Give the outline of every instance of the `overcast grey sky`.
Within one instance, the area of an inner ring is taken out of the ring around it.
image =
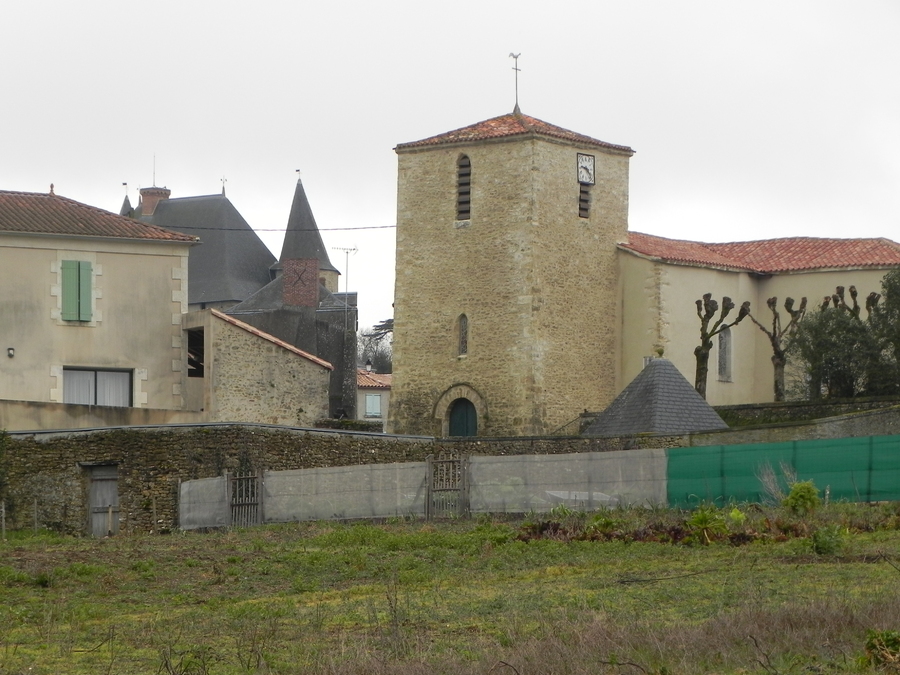
[[[360,248],[350,259],[349,289],[359,291],[362,326],[392,316],[396,167],[392,147],[512,111],[515,102],[511,50],[520,54],[519,101],[524,113],[563,127],[637,150],[631,164],[630,229],[676,238],[725,241],[793,235],[900,237],[900,2],[893,0],[619,1],[567,2],[464,0],[441,4],[418,1],[271,2],[82,0],[41,2],[6,0],[0,30],[3,95],[0,110],[0,189],[47,192],[52,181],[58,194],[117,212],[127,190],[134,204],[138,188],[151,185],[156,156],[156,184],[170,187],[173,197],[218,193],[224,175],[229,199],[278,255],[298,169],[327,246]],[[332,250],[332,262],[344,273],[345,254]]]

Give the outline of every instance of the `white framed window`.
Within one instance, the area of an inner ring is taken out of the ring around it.
[[[381,394],[365,394],[365,417],[382,417]]]
[[[98,405],[105,406],[128,407],[132,406],[132,370],[99,370],[63,367],[63,402],[71,404]]]

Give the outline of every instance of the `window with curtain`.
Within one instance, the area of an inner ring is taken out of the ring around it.
[[[132,370],[97,370],[74,368],[63,368],[63,402],[77,404],[128,407],[132,406]]]

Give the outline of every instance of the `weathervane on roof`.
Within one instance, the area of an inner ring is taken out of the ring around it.
[[[223,176],[220,180],[222,184],[222,196],[225,196],[225,183],[227,182],[227,178],[223,175]]]
[[[521,53],[517,54],[510,52],[509,57],[514,58],[514,64],[513,69],[515,72],[515,104],[514,113],[520,113],[518,101],[518,74],[520,71],[517,64]]]

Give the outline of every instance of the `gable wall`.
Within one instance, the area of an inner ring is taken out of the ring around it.
[[[278,345],[211,315],[205,329],[209,331],[206,375],[207,399],[209,406],[207,419],[212,422],[242,420],[252,420],[256,422],[296,426],[312,426],[315,421],[328,416],[328,394],[330,370]]]
[[[180,315],[186,308],[188,246],[98,239],[13,236],[0,236],[0,288],[5,289],[0,300],[0,315],[7,318],[0,329],[4,351],[3,376],[0,381],[0,399],[63,402],[63,366],[133,370],[133,406],[178,410],[182,405],[181,389],[182,385]],[[61,320],[61,261],[80,260],[92,263],[92,314],[90,322],[70,322]],[[7,346],[16,349],[14,358],[6,357]]]

